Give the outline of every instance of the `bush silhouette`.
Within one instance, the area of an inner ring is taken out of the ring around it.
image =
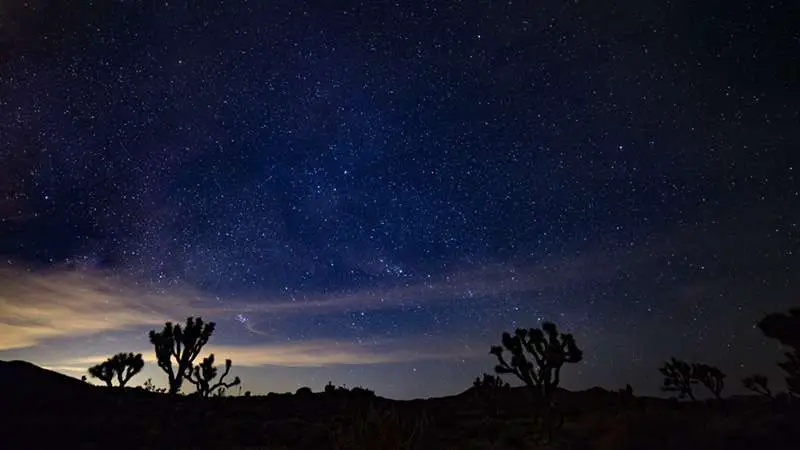
[[[722,400],[721,393],[724,388],[724,380],[726,376],[718,367],[702,364],[693,364],[691,376],[695,380],[709,389],[718,400]]]
[[[504,381],[500,376],[495,376],[490,374],[484,373],[482,377],[478,377],[474,380],[473,384],[473,388],[479,391],[493,390],[500,389],[506,389],[510,388],[509,383]]]
[[[311,389],[312,388],[306,387],[308,386],[305,386],[298,388],[295,393],[295,395],[309,395],[313,393]]]
[[[149,331],[149,338],[155,349],[158,365],[168,376],[169,387],[168,392],[173,395],[179,393],[183,382],[193,371],[193,364],[203,347],[207,343],[215,328],[215,322],[204,323],[202,319],[189,317],[184,327],[167,322],[161,332]],[[176,362],[173,368],[173,358]]]
[[[411,450],[425,448],[424,439],[429,420],[425,414],[402,414],[394,407],[381,407],[369,402],[365,407],[361,408],[352,416],[335,421],[330,433],[331,448],[339,450]]]
[[[124,387],[130,379],[141,371],[144,366],[144,362],[141,354],[125,353],[118,353],[105,361],[88,369],[88,373],[93,377],[105,382],[107,386],[111,387],[115,378],[119,387]]]
[[[375,396],[375,392],[373,390],[366,388],[358,386],[352,388],[349,392],[354,395],[356,396],[369,397],[373,397]]]
[[[230,371],[232,363],[231,359],[226,359],[224,372],[220,375],[218,380],[214,382],[218,374],[218,369],[214,364],[215,358],[213,353],[207,357],[199,364],[194,367],[186,376],[186,380],[196,387],[196,393],[202,397],[219,396],[223,396],[227,389],[241,384],[240,378],[236,376],[233,381],[226,383],[224,380]]]
[[[757,325],[764,335],[772,339],[776,339],[785,346],[789,347],[790,351],[785,353],[787,360],[778,364],[787,374],[786,381],[787,387],[790,395],[794,397],[800,397],[800,308],[792,308],[788,314],[776,313],[770,314],[763,318]]]
[[[167,389],[162,387],[161,388],[156,386],[155,385],[152,381],[153,380],[149,378],[142,384],[141,388],[148,392],[157,393],[162,394],[167,392]]]
[[[629,398],[633,398],[634,396],[634,392],[632,387],[630,384],[626,384],[626,387],[622,390],[621,391],[625,396]]]
[[[544,322],[541,329],[526,329],[518,328],[513,336],[507,332],[502,334],[502,346],[492,346],[490,351],[499,361],[494,370],[498,375],[513,374],[532,390],[535,398],[544,411],[544,427],[551,438],[555,415],[553,396],[560,382],[560,370],[565,363],[576,363],[582,360],[583,353],[577,346],[574,338],[571,334],[559,333],[554,323]],[[510,353],[511,357],[508,361],[503,357],[504,349]]]
[[[768,378],[764,375],[758,374],[754,374],[743,379],[742,381],[745,388],[758,394],[766,397],[771,399],[774,398],[771,390],[768,385]]]
[[[662,391],[669,392],[676,392],[679,399],[687,397],[694,401],[696,400],[692,388],[692,384],[696,384],[698,380],[692,376],[692,366],[685,362],[672,357],[670,361],[664,363],[663,367],[659,369],[664,378],[663,380]]]
[[[474,380],[472,390],[477,396],[480,401],[482,406],[488,413],[492,414],[496,417],[500,415],[502,409],[500,400],[504,392],[507,392],[511,389],[509,383],[504,381],[500,376],[495,376],[490,374],[484,373],[482,377],[478,377]]]

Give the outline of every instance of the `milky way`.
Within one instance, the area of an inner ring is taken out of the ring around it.
[[[367,385],[383,395],[399,398],[457,393],[494,364],[488,351],[503,331],[551,320],[577,336],[587,359],[564,374],[567,387],[634,385],[638,392],[657,392],[659,363],[671,356],[717,364],[734,376],[773,370],[779,351],[752,327],[762,314],[798,304],[800,217],[797,148],[800,143],[798,7],[788,2],[754,2],[746,6],[647,1],[369,2],[224,2],[224,6],[198,6],[190,2],[101,2],[92,6],[32,0],[0,7],[0,359],[24,358],[75,375],[99,358],[118,351],[149,351],[145,331],[194,313],[219,323],[215,351],[230,356],[248,388],[261,392],[325,384]]]

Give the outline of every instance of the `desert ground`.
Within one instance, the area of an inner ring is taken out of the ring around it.
[[[562,390],[556,395],[565,421],[549,440],[534,422],[532,405],[523,387],[487,395],[471,388],[456,396],[405,401],[389,400],[368,393],[324,392],[204,398],[153,393],[137,388],[103,388],[23,362],[0,362],[2,449],[82,448],[87,449],[369,449],[381,450],[404,449],[743,449],[796,449],[800,443],[800,415],[793,405],[752,396],[731,398],[722,402],[684,402],[654,398],[631,397],[599,388],[576,392]]]

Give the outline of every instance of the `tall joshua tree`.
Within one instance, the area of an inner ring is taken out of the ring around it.
[[[770,314],[763,318],[757,325],[766,336],[770,338],[776,339],[785,346],[789,347],[790,351],[785,353],[787,360],[778,364],[787,374],[786,382],[790,395],[796,397],[800,397],[800,308],[793,308],[786,314],[778,313]]]
[[[724,388],[724,381],[726,374],[724,373],[717,367],[704,364],[692,364],[692,378],[696,380],[710,390],[715,397],[719,400],[722,400],[721,393]]]
[[[669,392],[676,392],[679,398],[689,397],[692,401],[696,400],[693,392],[692,385],[698,382],[692,375],[692,369],[691,365],[683,361],[677,359],[673,357],[670,361],[664,363],[663,367],[659,369],[664,378],[662,387],[662,391]]]
[[[198,395],[205,397],[213,396],[216,392],[220,392],[238,385],[242,382],[238,376],[232,381],[228,383],[224,382],[225,377],[229,374],[232,363],[231,359],[226,359],[225,364],[225,369],[215,384],[214,381],[218,374],[218,369],[214,364],[215,356],[212,354],[202,360],[200,364],[196,365],[186,378],[191,383],[195,385]]]
[[[106,383],[109,387],[113,385],[112,381],[115,377],[119,386],[124,387],[130,379],[141,371],[144,365],[142,354],[124,353],[118,353],[105,361],[88,369],[88,372],[92,377],[97,378]]]
[[[168,375],[169,388],[168,393],[177,394],[180,390],[184,380],[192,374],[194,362],[202,349],[207,343],[215,328],[215,322],[204,323],[202,319],[189,317],[184,327],[167,322],[161,332],[149,331],[149,339],[154,346],[158,365]]]
[[[518,378],[533,391],[536,398],[544,408],[545,426],[549,436],[552,432],[553,418],[553,396],[560,382],[560,372],[564,363],[576,363],[582,360],[583,353],[577,346],[572,334],[559,333],[555,324],[548,322],[544,322],[541,329],[532,328],[528,329],[517,328],[514,335],[503,333],[502,338],[502,346],[492,346],[490,352],[497,357],[498,363],[495,368],[497,375],[512,374]],[[507,361],[504,356],[504,350],[508,351],[512,357]]]

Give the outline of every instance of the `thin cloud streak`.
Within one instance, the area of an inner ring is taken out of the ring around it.
[[[410,339],[358,344],[331,340],[313,340],[297,342],[250,345],[216,345],[210,344],[204,349],[199,358],[213,353],[219,362],[230,358],[236,366],[249,367],[278,366],[287,367],[323,367],[337,365],[385,364],[432,360],[463,360],[487,355],[489,350],[479,351],[468,346],[426,341],[419,339]],[[70,371],[78,371],[81,367],[85,371],[88,367],[106,360],[109,355],[91,355],[72,359],[53,362],[49,366],[64,368]],[[156,364],[153,348],[137,351],[142,353],[146,362]],[[416,348],[425,350],[412,350]]]
[[[459,299],[468,297],[478,301],[524,292],[560,289],[577,281],[611,279],[620,268],[598,263],[599,254],[586,252],[584,255],[550,264],[520,265],[496,264],[474,269],[463,269],[407,285],[366,288],[352,292],[311,294],[288,299],[285,295],[221,302],[189,286],[172,286],[168,288],[138,284],[91,269],[64,269],[39,272],[10,268],[0,269],[0,351],[33,347],[43,342],[59,338],[88,336],[115,331],[129,330],[145,326],[159,326],[167,321],[182,322],[187,316],[200,316],[208,320],[219,320],[238,314],[269,314],[279,318],[297,314],[321,314],[352,311],[385,310]]]
[[[126,284],[122,281],[91,272],[57,271],[38,273],[4,269],[0,273],[0,351],[31,347],[48,340],[67,337],[88,336],[106,332],[130,329],[138,326],[163,324],[167,320],[189,313],[214,312],[210,309],[204,310],[189,306],[187,298],[179,294],[156,295]]]

